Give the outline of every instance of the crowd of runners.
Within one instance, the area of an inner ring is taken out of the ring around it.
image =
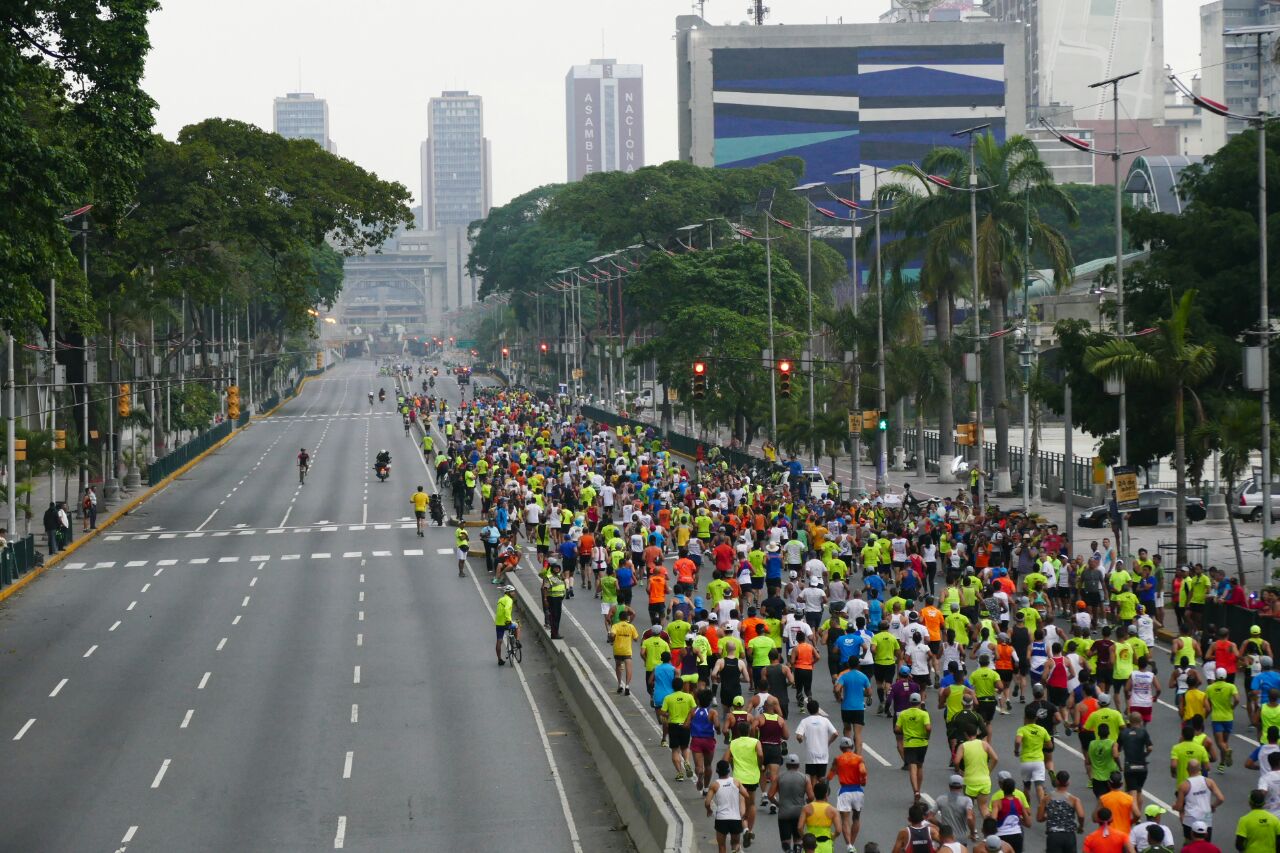
[[[1046,851],[1151,851],[1280,850],[1280,674],[1257,626],[1240,645],[1204,620],[1206,604],[1235,590],[1201,565],[1168,569],[1142,549],[1126,564],[1107,540],[1071,546],[1053,525],[1016,513],[978,512],[961,500],[882,499],[878,495],[810,496],[804,480],[791,485],[786,466],[750,472],[673,455],[649,429],[594,423],[522,390],[478,389],[473,399],[440,416],[439,440],[423,439],[440,481],[463,493],[480,530],[457,526],[458,566],[482,555],[491,583],[507,590],[511,572],[537,573],[549,629],[558,638],[566,606],[573,607],[614,661],[617,694],[628,696],[641,678],[678,786],[690,784],[702,798],[721,852],[753,846],[760,814],[774,815],[782,850],[852,851],[1022,853],[1032,824],[1043,827],[1035,845]],[[887,787],[910,786],[905,822],[895,838],[861,839],[861,816],[890,799]],[[864,732],[877,728],[892,735],[904,773],[869,772]],[[1250,784],[1227,791],[1216,780],[1241,760],[1232,740],[1237,724],[1258,739],[1244,758]],[[1248,805],[1235,826],[1214,826],[1214,813],[1229,797]],[[1153,752],[1152,725],[1181,731],[1168,755]],[[514,627],[510,602],[498,608],[496,656],[503,664],[503,632]],[[1022,722],[1012,737],[994,738],[994,721],[1007,714]],[[1057,768],[1063,748],[1082,759],[1084,774]],[[947,773],[926,772],[926,755],[945,751]]]

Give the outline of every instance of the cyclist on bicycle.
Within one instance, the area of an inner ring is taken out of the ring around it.
[[[411,503],[413,504],[417,527],[417,535],[424,538],[424,529],[427,509],[429,502],[429,497],[424,491],[423,486],[419,485],[416,492],[411,497]]]
[[[515,635],[517,645],[519,641],[519,628],[513,617],[515,587],[507,584],[503,589],[502,594],[496,603],[495,612],[495,630],[496,638],[495,651],[499,666],[505,664],[502,647],[504,639],[509,631]]]
[[[297,463],[299,468],[300,482],[304,479],[309,467],[310,456],[305,448],[301,448],[297,458]]]

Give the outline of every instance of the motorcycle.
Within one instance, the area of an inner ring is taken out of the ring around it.
[[[386,396],[385,391],[380,391],[378,394],[378,398],[379,402],[385,402]]]
[[[388,479],[390,470],[390,463],[379,463],[374,466],[375,473],[380,482],[384,482]]]

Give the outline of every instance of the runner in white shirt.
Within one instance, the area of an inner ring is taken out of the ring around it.
[[[1155,647],[1154,620],[1150,615],[1146,613],[1144,606],[1140,606],[1138,615],[1134,623],[1138,637],[1149,647]]]
[[[804,565],[804,570],[809,582],[815,579],[824,581],[826,573],[826,567],[822,560],[815,557],[807,561]]]
[[[869,611],[869,604],[859,595],[857,595],[847,600],[845,608],[846,615],[850,622],[855,624],[858,618],[866,618]]]

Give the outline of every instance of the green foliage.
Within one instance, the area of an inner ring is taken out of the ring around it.
[[[172,391],[173,410],[171,417],[173,429],[199,432],[209,427],[215,415],[219,410],[220,401],[212,389],[203,383],[193,382]]]
[[[1072,218],[1065,210],[1053,207],[1041,211],[1041,216],[1046,224],[1063,234],[1075,263],[1079,264],[1101,258],[1114,256],[1114,187],[1109,185],[1063,184],[1059,188],[1071,199],[1077,215]],[[1124,218],[1132,215],[1128,194],[1123,194]],[[1031,258],[1033,267],[1038,268],[1046,259],[1039,252]],[[1110,168],[1100,163],[1099,168]],[[1132,251],[1127,245],[1125,251]]]
[[[139,87],[150,42],[146,31],[147,15],[159,5],[153,0],[37,0],[7,4],[1,18],[5,35],[0,44],[0,190],[4,202],[0,232],[0,325],[16,331],[39,323],[43,310],[43,293],[49,276],[63,278],[61,315],[67,320],[91,327],[94,315],[71,249],[71,235],[61,216],[87,203],[94,204],[93,223],[113,222],[131,199],[151,130],[153,102]]]

